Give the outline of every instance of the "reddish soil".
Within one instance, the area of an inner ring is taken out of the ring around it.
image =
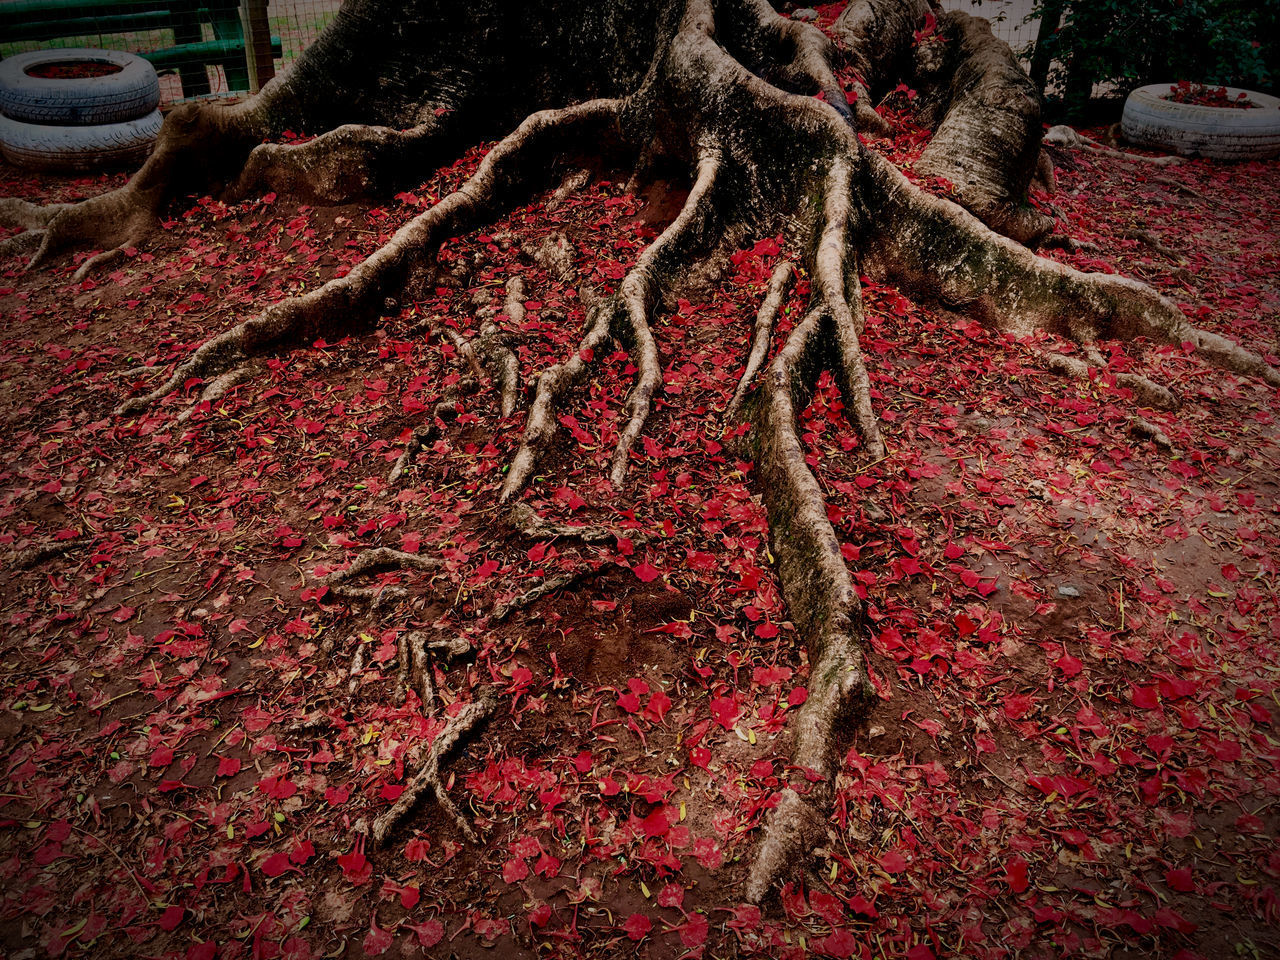
[[[143,364],[168,369],[208,336],[346,268],[474,169],[479,150],[384,207],[315,209],[268,197],[231,208],[205,198],[176,209],[160,235],[112,274],[71,285],[72,262],[29,274],[16,259],[0,263],[0,411],[8,445],[0,469],[0,545],[10,569],[0,590],[0,951],[17,957],[602,956],[1216,957],[1280,952],[1280,739],[1276,391],[1220,373],[1179,349],[1114,350],[1114,369],[1139,369],[1179,391],[1179,412],[1143,411],[1175,444],[1172,454],[1133,434],[1134,401],[1107,376],[1081,384],[1045,372],[1032,345],[991,335],[959,315],[868,282],[866,346],[890,457],[867,462],[827,381],[803,416],[804,433],[869,611],[866,638],[881,697],[866,721],[849,729],[829,840],[763,911],[740,903],[743,877],[788,754],[787,720],[805,694],[806,660],[779,596],[753,473],[723,448],[719,415],[737,383],[760,295],[788,238],[758,238],[719,285],[668,305],[657,326],[667,383],[622,492],[604,481],[630,373],[624,354],[601,357],[601,375],[565,409],[561,442],[528,497],[548,519],[608,524],[619,536],[603,546],[531,539],[506,530],[494,498],[522,421],[499,421],[492,392],[480,395],[396,487],[385,480],[407,437],[459,374],[448,339],[405,332],[427,316],[469,331],[512,273],[524,275],[530,301],[520,358],[527,375],[574,350],[583,320],[578,285],[611,288],[676,205],[632,197],[603,175],[548,213],[544,197],[445,247],[439,286],[373,331],[291,350],[182,428],[173,425],[199,385],[136,420],[115,420],[111,408],[155,377],[120,373]],[[1058,257],[1157,283],[1202,325],[1274,352],[1280,296],[1280,165],[1191,163],[1162,171],[1070,154],[1052,203],[1065,230],[1102,251]],[[409,629],[470,640],[474,654],[435,674],[444,705],[495,684],[501,705],[485,729],[448,763],[448,791],[486,840],[474,848],[427,802],[381,851],[365,847],[357,831],[394,799],[445,720],[394,698],[396,636]],[[376,615],[325,595],[323,575],[376,544],[432,553],[446,561],[440,574],[385,574],[412,594]],[[121,178],[56,179],[0,168],[0,193],[67,200],[105,190]],[[574,242],[579,278],[552,280],[521,250],[557,228]],[[491,606],[561,572],[585,572],[575,585],[489,624]],[[907,163],[924,137],[892,110],[897,138],[871,144]],[[69,548],[24,571],[11,568],[21,551],[56,542]],[[1174,261],[1129,238],[1143,228],[1182,254]],[[780,319],[781,337],[804,309],[804,278]]]

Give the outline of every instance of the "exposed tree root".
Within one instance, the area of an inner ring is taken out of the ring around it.
[[[496,604],[490,614],[489,619],[491,623],[499,623],[506,619],[511,613],[530,605],[545,596],[593,577],[614,566],[611,561],[599,566],[583,569],[547,578],[535,586],[508,601]]]
[[[621,487],[626,473],[631,448],[643,429],[648,416],[653,395],[661,384],[662,378],[657,348],[648,321],[648,314],[660,300],[660,278],[671,271],[673,254],[689,248],[692,234],[705,234],[715,213],[711,195],[722,163],[719,151],[705,146],[700,155],[696,180],[684,206],[676,218],[644,253],[622,282],[619,293],[629,326],[629,332],[624,338],[632,352],[637,369],[637,380],[627,400],[627,418],[611,462],[610,479],[615,487]]]
[[[1173,453],[1176,447],[1160,427],[1142,417],[1134,417],[1130,424],[1130,432],[1138,437],[1152,440],[1155,445],[1166,453]]]
[[[914,33],[931,9],[928,0],[907,0],[903,2],[888,0],[853,0],[835,21],[832,30],[846,44],[846,56],[856,72],[857,79],[854,86],[856,116],[859,128],[875,135],[887,135],[890,125],[874,111],[874,92],[887,90],[901,73],[912,44]]]
[[[757,314],[751,350],[744,371],[726,412],[726,422],[734,421],[750,388],[767,355],[771,340],[774,322],[785,298],[786,292],[795,275],[795,266],[790,260],[783,260],[774,268],[765,297]]]
[[[536,394],[526,421],[521,444],[511,461],[499,496],[500,502],[505,502],[522,490],[531,478],[542,450],[555,434],[556,428],[555,408],[561,397],[584,381],[589,371],[589,361],[612,337],[611,323],[617,302],[612,298],[604,303],[593,306],[588,313],[587,330],[578,348],[570,357],[540,374],[537,380]]]
[[[570,16],[549,18],[545,5],[477,1],[461,16],[442,0],[413,0],[403,40],[387,37],[378,0],[351,0],[289,78],[270,85],[261,97],[234,108],[178,107],[166,121],[160,147],[127,188],[82,204],[45,207],[0,200],[0,221],[29,231],[3,241],[2,252],[34,252],[33,264],[73,245],[103,248],[81,271],[100,268],[149,231],[163,205],[186,190],[231,184],[231,195],[287,186],[327,201],[382,187],[446,149],[457,130],[480,125],[472,113],[447,131],[436,118],[478,102],[490,110],[503,98],[474,89],[496,75],[521,114],[532,103],[584,101],[573,107],[532,112],[488,153],[473,176],[342,278],[279,304],[207,341],[149,392],[120,404],[121,417],[139,413],[192,380],[205,381],[197,404],[214,403],[245,378],[252,359],[285,346],[366,330],[414,284],[443,241],[488,219],[567,153],[575,159],[553,202],[585,183],[576,153],[601,138],[639,155],[638,170],[660,162],[698,169],[685,207],[626,274],[615,294],[588,304],[584,335],[574,353],[542,373],[498,499],[509,502],[527,486],[556,431],[561,402],[588,378],[595,358],[616,339],[637,368],[609,471],[620,487],[663,377],[652,320],[663,299],[728,237],[783,230],[812,280],[810,303],[778,354],[768,360],[773,325],[795,267],[778,266],[756,318],[752,348],[727,414],[747,420],[781,588],[809,661],[808,698],[791,723],[795,776],[769,816],[745,892],[757,902],[824,837],[842,731],[871,693],[862,645],[863,611],[796,425],[824,369],[831,371],[868,460],[885,456],[859,336],[865,326],[859,276],[863,270],[970,312],[996,330],[1024,336],[1043,331],[1076,341],[1083,356],[1050,355],[1046,365],[1067,376],[1089,378],[1107,366],[1097,340],[1190,343],[1210,363],[1280,386],[1280,375],[1264,358],[1190,324],[1172,303],[1137,281],[1080,272],[1034,255],[1007,236],[1035,243],[1048,233],[1048,218],[1024,205],[1027,185],[1041,163],[1039,104],[1007,48],[965,13],[944,14],[936,38],[927,37],[928,0],[854,0],[832,28],[846,49],[837,51],[815,28],[781,19],[763,0],[630,0],[574,6]],[[495,382],[503,418],[515,412],[524,390],[512,341],[523,322],[525,287],[517,276],[508,281],[502,319],[482,314],[472,338],[444,326],[468,372],[461,387],[447,392],[391,470],[394,481],[470,390]],[[883,133],[872,99],[903,78],[919,84],[935,133],[916,169],[952,180],[961,205],[926,194],[859,142],[848,121]],[[487,689],[452,717],[400,799],[372,823],[372,838],[379,845],[429,791],[469,840],[476,834],[445,792],[439,765],[497,706]],[[358,578],[393,569],[440,570],[434,559],[378,547],[325,579],[334,598],[379,604],[408,595],[402,587],[357,586]],[[399,637],[398,686],[417,690],[425,712],[435,708],[434,657],[459,656],[465,648],[410,632]],[[609,542],[608,528],[555,524],[518,505],[509,522],[525,535]],[[598,567],[552,577],[490,611],[491,622],[600,572]],[[581,30],[609,47],[581,76],[555,59],[557,44]],[[573,247],[558,233],[529,254],[563,284],[576,274]],[[1141,375],[1120,373],[1114,379],[1148,405],[1172,407],[1174,395]],[[291,147],[260,142],[297,120],[330,132]],[[382,41],[406,45],[392,77],[353,52],[374,51]],[[835,74],[842,56],[858,73],[852,112]],[[529,90],[507,88],[516,63],[530,66]],[[1137,417],[1132,429],[1164,446],[1164,433]],[[357,690],[366,652],[356,644],[349,689]],[[528,36],[551,18],[570,33]],[[445,67],[417,61],[415,44],[435,52]]]
[[[21,233],[0,240],[0,258],[29,255],[34,253],[39,247],[43,241],[44,229],[29,229]]]
[[[479,352],[498,385],[500,393],[500,411],[503,418],[511,416],[520,400],[521,384],[519,362],[515,353],[508,344],[509,334],[504,333],[495,322],[489,321],[482,326],[477,344]],[[525,293],[523,278],[513,276],[506,285],[507,296],[504,311],[511,329],[518,329],[524,321],[525,315],[524,299]]]
[[[390,808],[376,818],[371,826],[370,835],[375,847],[382,847],[399,822],[413,809],[428,791],[432,793],[437,804],[451,818],[468,841],[475,843],[478,839],[473,827],[461,813],[448,795],[440,775],[440,765],[455,748],[495,711],[498,702],[491,689],[480,690],[476,699],[463,706],[449,721],[433,742],[423,765]]]
[[[439,326],[427,320],[419,326],[423,329],[432,329],[449,339],[472,374],[454,384],[433,410],[428,422],[415,428],[389,474],[389,482],[396,483],[402,478],[419,450],[434,441],[442,424],[457,417],[460,411],[460,396],[476,390],[486,378],[487,371],[499,385],[501,414],[504,418],[511,415],[520,400],[521,390],[518,358],[509,345],[509,335],[503,332],[492,319],[482,325],[478,336],[474,342],[449,326]],[[523,281],[517,276],[507,283],[508,296],[505,311],[514,326],[522,323],[525,311],[523,303]]]
[[[405,597],[408,593],[402,588],[393,586],[384,588],[373,586],[360,587],[352,585],[351,581],[377,573],[401,569],[412,569],[431,573],[439,569],[441,562],[433,558],[404,552],[390,548],[381,547],[365,551],[346,568],[329,574],[325,581],[330,593],[339,598],[350,601],[362,600],[380,604]]]
[[[818,483],[809,468],[796,429],[797,414],[806,405],[823,364],[823,339],[819,311],[811,311],[792,333],[767,370],[754,406],[756,458],[782,590],[793,620],[809,651],[809,696],[790,726],[795,736],[791,763],[812,775],[816,782],[806,789],[798,783],[784,789],[780,804],[771,812],[747,882],[746,895],[750,901],[761,901],[778,879],[800,863],[826,831],[826,809],[835,772],[834,755],[838,738],[837,724],[868,699],[870,688],[860,643],[862,612]]]
[[[1117,385],[1132,390],[1139,401],[1148,406],[1166,410],[1175,409],[1180,405],[1175,395],[1166,388],[1142,376],[1125,373],[1112,373]],[[1048,369],[1063,376],[1079,380],[1088,381],[1106,369],[1106,363],[1095,351],[1088,362],[1079,358],[1051,351],[1042,351],[1040,355]]]
[[[26,548],[15,555],[10,564],[10,569],[14,571],[24,571],[32,569],[50,560],[64,555],[87,545],[91,542],[89,538],[77,538],[51,542]]]
[[[191,418],[201,407],[207,404],[211,406],[233,389],[251,379],[254,372],[254,365],[250,363],[241,363],[217,377],[206,385],[197,402],[189,406],[175,418],[175,425],[181,425]]]
[[[850,222],[853,215],[850,191],[852,168],[847,160],[837,159],[827,176],[824,221],[814,259],[814,279],[821,295],[822,309],[833,323],[836,359],[832,369],[848,409],[852,410],[868,456],[874,460],[882,458],[885,452],[870,394],[870,383],[858,339],[864,324],[858,273],[849,235]]]
[[[1038,257],[1024,247],[994,233],[952,202],[919,191],[885,160],[868,154],[861,194],[865,204],[879,214],[867,239],[864,262],[871,273],[894,278],[903,285],[969,311],[998,330],[1023,337],[1041,329],[1085,344],[1104,339],[1131,341],[1141,337],[1163,344],[1190,343],[1205,360],[1226,370],[1259,378],[1280,387],[1280,373],[1262,358],[1220,336],[1194,327],[1173,303],[1143,283],[1119,276],[1082,273],[1064,264]]]
[[[179,388],[191,378],[215,378],[251,356],[277,349],[282,345],[338,333],[345,335],[375,321],[387,297],[402,285],[413,260],[427,253],[437,243],[489,211],[502,193],[524,179],[531,150],[550,149],[581,125],[616,120],[619,104],[617,100],[595,100],[567,108],[536,112],[488,153],[473,176],[462,187],[400,229],[389,242],[347,274],[303,296],[281,302],[203,344],[158,387],[146,395],[126,401],[116,410],[119,416],[133,416]]]
[[[1209,198],[1203,193],[1185,184],[1167,177],[1159,176],[1152,176],[1150,180],[1191,197],[1206,202],[1211,202]]]
[[[925,121],[937,129],[915,167],[919,174],[943,177],[953,184],[957,201],[994,230],[1021,243],[1035,245],[1052,231],[1053,220],[1026,204],[1025,193],[1039,162],[1041,135],[1039,93],[1007,45],[993,36],[989,21],[954,10],[941,15],[938,31],[947,44],[940,55],[928,44],[919,45],[916,69],[922,86],[926,86]]]
[[[1185,158],[1174,156],[1164,156],[1150,157],[1111,148],[1081,134],[1072,127],[1064,125],[1057,125],[1052,127],[1045,133],[1044,142],[1051,145],[1069,149],[1080,149],[1088,152],[1113,158],[1130,164],[1147,164],[1155,166],[1167,166],[1185,163]]]
[[[410,688],[417,690],[424,714],[431,717],[435,712],[435,690],[433,676],[433,659],[437,658],[445,663],[468,654],[472,649],[470,643],[463,638],[443,639],[431,638],[417,630],[399,635],[397,643],[398,649],[397,683],[402,701]]]
[[[524,503],[516,503],[508,514],[508,521],[514,529],[527,536],[538,538],[559,538],[576,539],[586,543],[607,542],[616,538],[617,534],[609,528],[601,525],[586,525],[566,524],[547,520],[539,515],[532,507]]]
[[[1120,231],[1120,237],[1137,240],[1145,244],[1158,253],[1178,263],[1186,263],[1185,258],[1176,250],[1163,243],[1149,231],[1137,228],[1128,228]]]
[[[1072,252],[1084,252],[1095,254],[1101,252],[1101,248],[1096,244],[1089,241],[1078,240],[1065,234],[1054,232],[1041,241],[1040,247],[1044,249],[1062,249]]]
[[[262,143],[253,149],[234,185],[229,189],[227,200],[240,200],[257,192],[272,191],[313,202],[339,204],[386,194],[408,178],[411,169],[432,168],[451,139],[442,125],[433,120],[404,131],[376,125],[345,124],[308,141],[292,144]]]

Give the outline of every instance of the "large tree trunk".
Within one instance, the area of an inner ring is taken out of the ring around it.
[[[512,460],[500,498],[516,502],[556,431],[565,395],[591,375],[594,349],[614,340],[631,354],[636,374],[610,476],[620,487],[662,375],[650,320],[691,275],[713,273],[738,240],[783,231],[812,291],[807,314],[766,365],[771,321],[792,268],[781,269],[757,321],[757,343],[734,403],[733,414],[751,425],[743,453],[755,458],[784,596],[809,652],[810,696],[792,723],[794,776],[771,815],[745,892],[758,900],[824,836],[840,733],[868,702],[861,605],[796,430],[821,371],[831,370],[868,460],[884,454],[859,340],[863,325],[859,276],[880,276],[969,312],[994,328],[1021,335],[1044,329],[1080,342],[1085,357],[1050,361],[1065,372],[1082,377],[1105,362],[1092,341],[1102,338],[1193,344],[1219,365],[1280,383],[1280,375],[1251,352],[1193,327],[1171,303],[1141,284],[1112,276],[1088,275],[1036,256],[1020,243],[1042,239],[1051,221],[1025,204],[1041,138],[1038,96],[1012,55],[981,20],[933,10],[925,0],[854,0],[827,33],[780,16],[763,0],[539,0],[529,3],[350,0],[315,45],[256,97],[235,106],[185,104],[168,115],[156,153],[126,187],[81,205],[44,207],[0,200],[0,215],[31,230],[21,238],[41,262],[75,245],[105,248],[81,269],[93,269],[144,237],[172,199],[197,190],[236,196],[270,188],[332,203],[404,189],[481,139],[502,135],[468,183],[401,229],[388,244],[346,275],[215,336],[146,395],[125,400],[118,415],[130,417],[197,377],[207,402],[236,387],[255,358],[279,348],[365,330],[431,272],[441,241],[484,220],[551,178],[560,160],[599,152],[644,174],[659,165],[686,170],[692,188],[684,207],[612,292],[592,305],[580,351],[537,377],[520,450]],[[886,129],[873,100],[903,79],[918,86],[935,135],[917,170],[951,181],[955,202],[924,192],[861,140]],[[524,393],[502,329],[492,322],[459,349],[477,375],[500,382],[507,411]],[[354,602],[369,598],[348,581],[377,567],[418,560],[382,550],[332,583]],[[1136,375],[1122,375],[1147,403],[1173,403],[1169,391]],[[318,136],[298,145],[269,142],[286,128]],[[421,779],[445,802],[433,762]],[[380,840],[396,823],[382,820],[374,830]],[[514,288],[508,317],[524,308]],[[419,654],[402,650],[406,675]],[[836,78],[852,69],[857,80],[848,88]]]

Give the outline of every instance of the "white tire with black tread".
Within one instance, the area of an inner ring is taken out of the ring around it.
[[[154,146],[162,124],[162,116],[158,108],[143,118],[120,123],[89,126],[58,126],[23,123],[6,117],[0,117],[0,152],[11,164],[28,169],[58,171],[85,171],[110,166],[136,166],[146,159]]]
[[[1227,96],[1233,99],[1243,92],[1256,107],[1252,108],[1214,107],[1180,103],[1165,99],[1170,93],[1171,84],[1155,84],[1138,88],[1130,94],[1123,109],[1121,130],[1126,140],[1137,146],[1168,150],[1182,155],[1224,160],[1265,159],[1280,156],[1280,99],[1260,93],[1227,87]]]
[[[17,121],[45,125],[94,126],[131,121],[146,117],[157,108],[160,100],[159,80],[154,67],[141,57],[118,51],[84,48],[33,51],[12,56],[0,61],[0,114]],[[65,78],[42,78],[29,75],[27,70],[46,65],[83,63],[87,62],[109,64],[120,68],[117,72],[95,77]]]

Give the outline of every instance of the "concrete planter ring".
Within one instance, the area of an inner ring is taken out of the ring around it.
[[[1280,99],[1256,92],[1227,87],[1227,98],[1234,99],[1243,93],[1254,106],[1250,108],[1220,107],[1176,102],[1165,98],[1170,94],[1171,84],[1153,84],[1136,89],[1127,98],[1122,115],[1121,130],[1126,140],[1137,146],[1166,150],[1186,156],[1197,156],[1222,160],[1247,160],[1280,157]]]

